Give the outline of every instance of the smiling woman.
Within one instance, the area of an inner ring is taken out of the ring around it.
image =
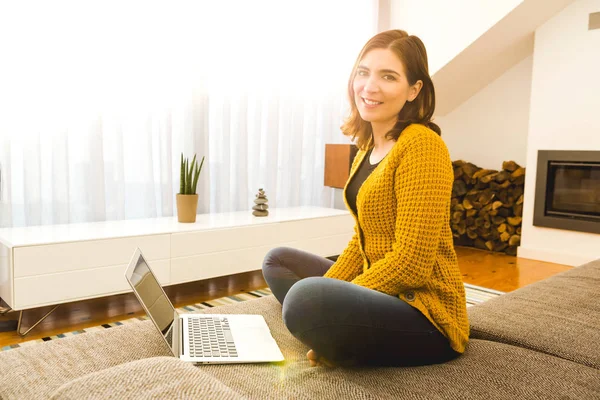
[[[372,129],[387,132],[394,128],[398,120],[398,110],[402,109],[407,102],[411,102],[417,97],[424,83],[420,80],[410,84],[402,63],[398,57],[389,49],[373,49],[365,54],[357,68],[353,81],[354,103],[363,120],[370,122]]]
[[[441,363],[453,359],[465,351],[469,333],[464,289],[453,244],[449,212],[454,175],[448,151],[440,136],[440,128],[431,121],[435,105],[434,89],[428,71],[427,53],[421,40],[399,29],[377,34],[364,46],[357,59],[348,83],[348,94],[351,110],[342,128],[343,133],[355,139],[360,150],[355,157],[344,193],[347,206],[355,219],[355,234],[335,262],[297,249],[283,247],[271,250],[263,262],[263,274],[273,293],[282,304],[284,322],[293,335],[312,349],[307,355],[311,365],[359,364],[404,366]]]
[[[332,204],[332,189],[322,187],[324,143],[340,142],[337,130],[344,109],[343,82],[357,45],[375,31],[377,1],[348,2],[341,0],[284,2],[272,0],[252,1],[241,0],[161,2],[129,1],[81,2],[61,1],[50,2],[1,2],[0,7],[0,35],[4,60],[0,77],[0,162],[3,174],[0,207],[0,223],[2,227],[164,216],[173,216],[179,177],[179,155],[206,154],[206,174],[198,181],[199,212],[224,212],[248,209],[257,186],[269,191],[271,207]]]

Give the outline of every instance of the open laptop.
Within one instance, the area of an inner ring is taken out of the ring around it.
[[[264,318],[260,315],[178,314],[138,248],[134,253],[125,273],[126,278],[144,309],[175,356],[184,361],[200,364],[279,362],[285,359],[272,336]]]

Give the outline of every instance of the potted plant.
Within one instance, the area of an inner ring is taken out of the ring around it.
[[[180,186],[180,191],[176,196],[178,221],[192,223],[196,221],[197,208],[198,202],[198,194],[196,194],[197,183],[204,161],[204,156],[199,164],[196,163],[196,156],[195,154],[192,161],[189,165],[189,158],[184,158],[182,152],[181,157]]]

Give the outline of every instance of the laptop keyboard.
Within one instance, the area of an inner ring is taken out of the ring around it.
[[[230,358],[238,356],[229,325],[227,317],[209,317],[195,316],[188,318],[188,332],[190,339],[190,356],[195,357],[217,357]]]

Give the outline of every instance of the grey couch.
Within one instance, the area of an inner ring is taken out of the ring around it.
[[[304,354],[309,350],[288,333],[281,319],[281,307],[272,296],[218,308],[218,313],[258,313],[264,315],[286,358],[285,362],[276,364],[191,366],[169,356],[169,351],[148,321],[129,324],[123,326],[0,353],[0,397],[4,399],[150,399],[188,398],[231,399],[400,399],[552,399],[556,398],[600,399],[600,259],[499,297],[469,309],[472,338],[465,354],[447,364],[409,368],[310,368]]]

